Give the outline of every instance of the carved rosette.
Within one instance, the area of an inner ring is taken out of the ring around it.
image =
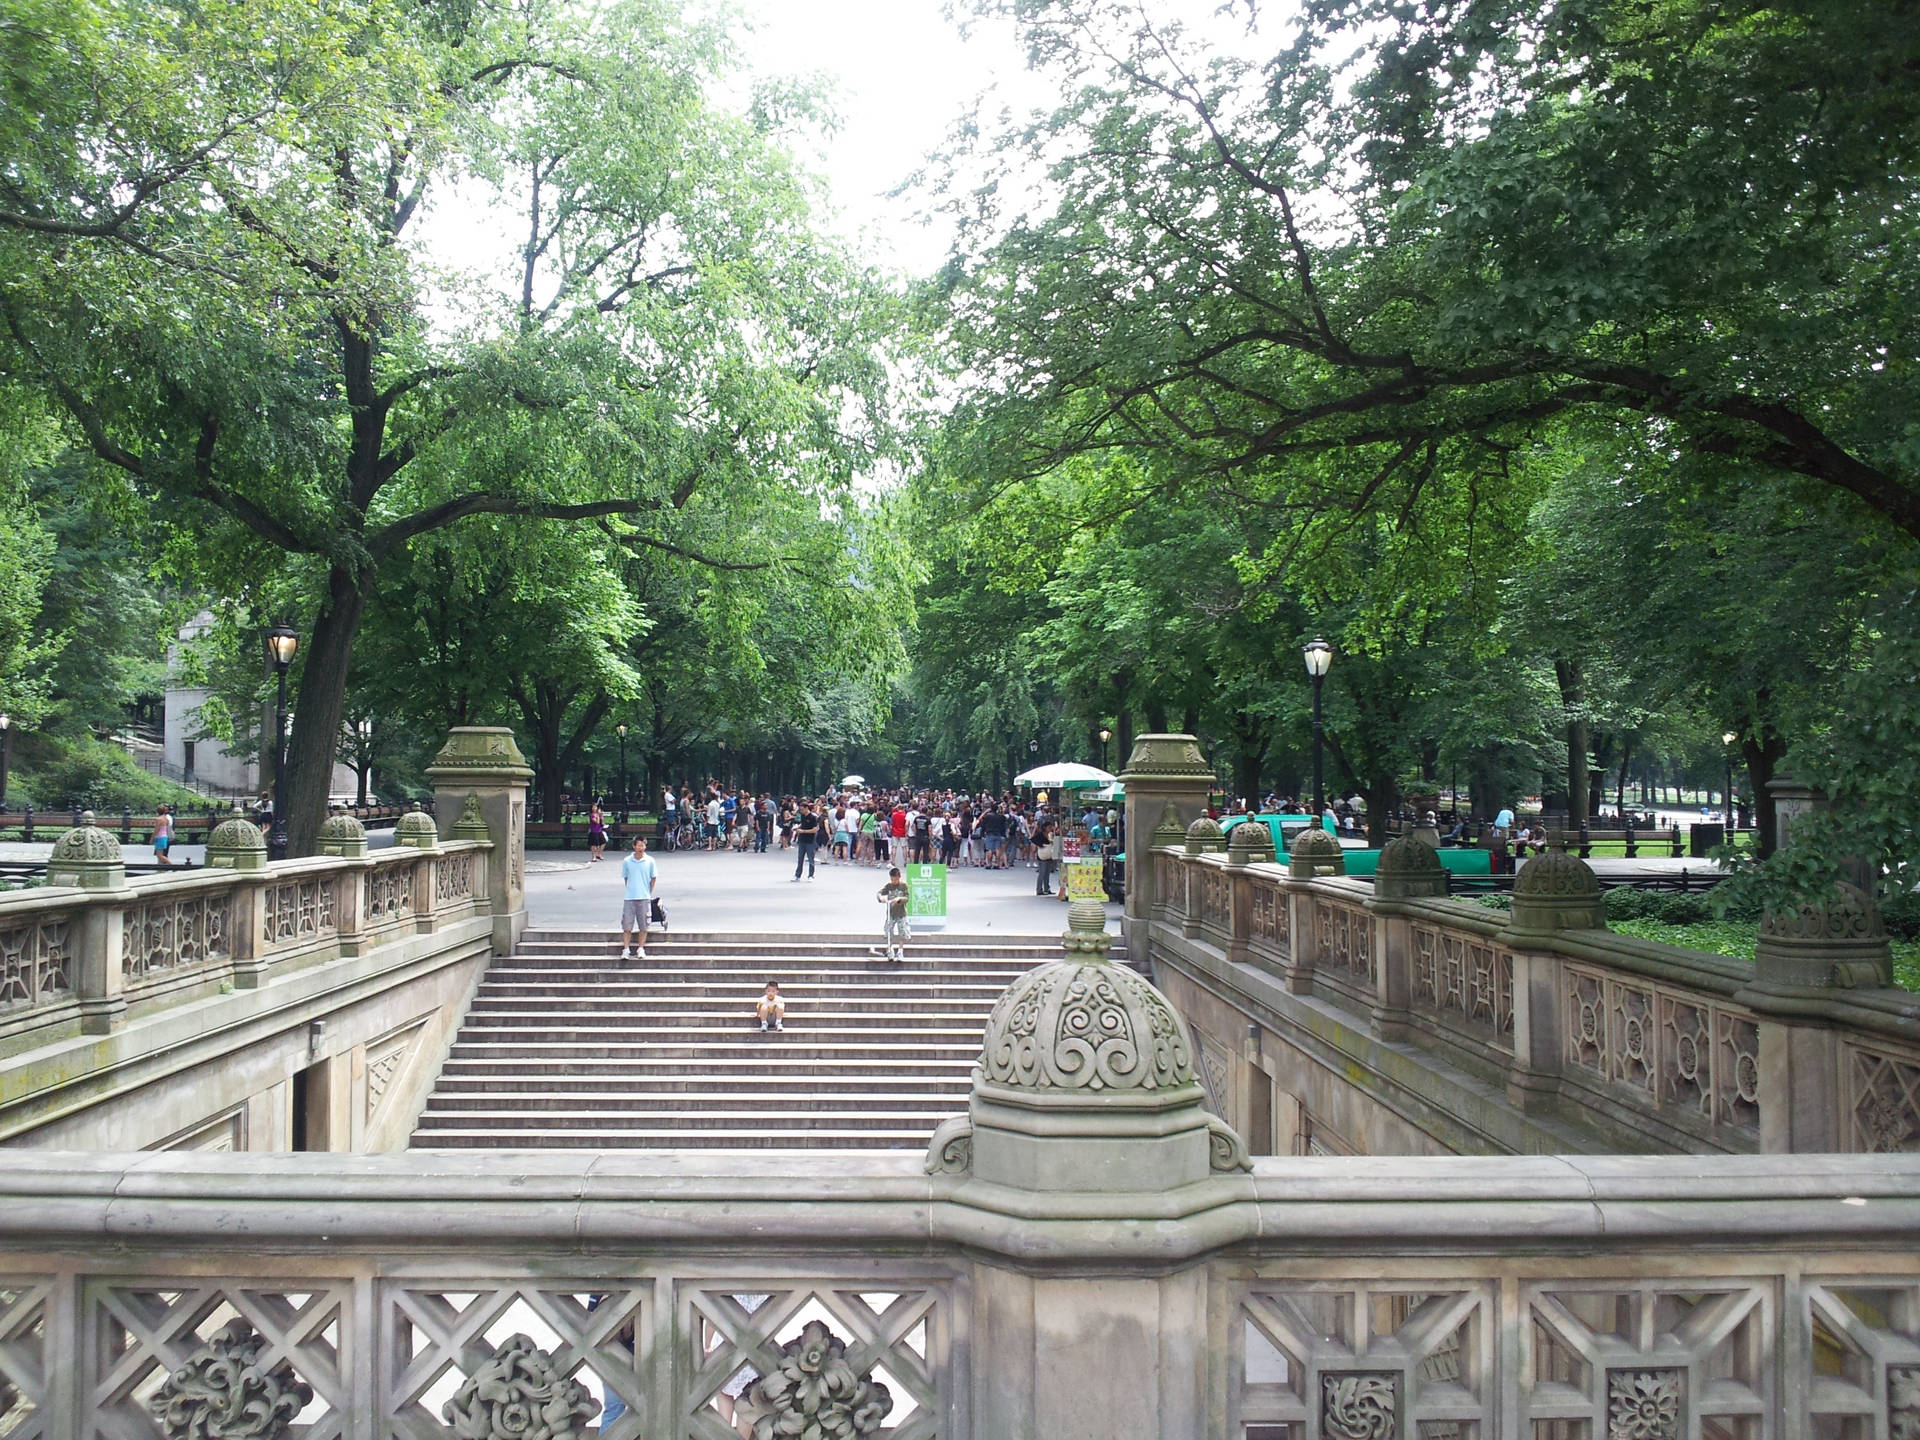
[[[1322,1374],[1321,1433],[1330,1440],[1398,1440],[1396,1377],[1392,1372],[1333,1372]]]
[[[822,1322],[810,1320],[800,1335],[783,1347],[779,1367],[753,1384],[741,1398],[734,1417],[751,1425],[752,1440],[856,1440],[878,1434],[894,1404],[887,1386],[855,1372],[846,1357],[846,1346]]]
[[[513,1336],[473,1373],[443,1407],[442,1414],[458,1440],[573,1440],[586,1434],[585,1425],[602,1407],[582,1383],[558,1374],[553,1357],[523,1333]]]
[[[1681,1371],[1669,1369],[1635,1371],[1613,1371],[1608,1373],[1608,1440],[1680,1440],[1683,1433]]]
[[[176,1369],[148,1401],[163,1432],[173,1440],[278,1440],[313,1399],[312,1389],[297,1377],[286,1360],[268,1370],[261,1366],[261,1356],[268,1343],[242,1318],[226,1325]]]

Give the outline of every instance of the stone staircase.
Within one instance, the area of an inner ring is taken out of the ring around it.
[[[512,956],[495,960],[483,980],[411,1139],[413,1148],[922,1148],[941,1119],[964,1112],[987,1015],[1000,994],[1021,972],[1061,956],[1059,943],[1043,937],[924,936],[911,941],[906,962],[891,966],[875,956],[876,935],[787,937],[765,934],[658,934],[651,937],[647,961],[621,964],[612,932],[529,930]],[[788,1008],[784,1033],[761,1033],[752,1010],[768,979],[779,980]]]

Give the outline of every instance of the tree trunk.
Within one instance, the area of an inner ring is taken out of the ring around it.
[[[1568,795],[1568,830],[1577,830],[1589,817],[1590,778],[1588,755],[1590,748],[1589,724],[1584,707],[1584,677],[1580,663],[1556,658],[1554,663],[1565,715],[1568,750],[1567,771]]]
[[[338,563],[329,574],[328,600],[312,626],[288,749],[286,795],[290,857],[312,855],[325,815],[345,702],[346,687],[353,646],[372,587],[371,569],[358,574]]]
[[[1619,769],[1619,776],[1616,794],[1616,807],[1624,821],[1625,811],[1624,799],[1633,752],[1633,740],[1631,734],[1623,735],[1621,740],[1622,750]]]
[[[1774,854],[1778,844],[1778,820],[1774,798],[1766,788],[1768,782],[1777,777],[1779,764],[1784,758],[1788,746],[1783,738],[1769,731],[1758,738],[1745,738],[1741,743],[1747,773],[1755,798],[1754,808],[1759,856],[1765,858]]]

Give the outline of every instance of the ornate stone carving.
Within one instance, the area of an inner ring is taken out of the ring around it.
[[[1599,879],[1587,863],[1563,852],[1549,851],[1523,863],[1516,876],[1509,927],[1518,932],[1549,932],[1560,929],[1607,929]]]
[[[316,940],[337,932],[333,879],[297,881],[269,887],[262,896],[262,942],[269,946],[299,941]]]
[[[532,774],[511,730],[501,727],[453,727],[426,773],[431,780],[437,772],[487,772],[494,775],[517,775],[523,779],[530,779]]]
[[[434,821],[417,804],[400,817],[395,827],[394,845],[425,851],[432,851],[438,848],[438,836]]]
[[[1193,821],[1187,828],[1185,835],[1185,849],[1188,854],[1216,853],[1226,848],[1225,836],[1218,823],[1208,816],[1202,815]]]
[[[923,1167],[926,1174],[968,1174],[972,1167],[973,1128],[971,1118],[963,1115],[948,1118],[937,1127],[931,1139]]]
[[[1217,1117],[1208,1117],[1210,1168],[1213,1173],[1250,1172],[1252,1168],[1251,1156],[1243,1139],[1224,1121]]]
[[[1172,801],[1168,801],[1163,807],[1161,814],[1151,836],[1150,849],[1179,849],[1184,845],[1185,829],[1180,820],[1178,806]]]
[[[552,1356],[524,1334],[516,1334],[466,1379],[441,1412],[458,1440],[573,1440],[586,1435],[586,1424],[602,1407],[582,1383],[559,1374]]]
[[[1608,1380],[1607,1440],[1680,1440],[1683,1435],[1681,1371],[1671,1369],[1609,1371]]]
[[[470,853],[440,858],[434,865],[436,903],[444,905],[471,898],[473,891],[473,857]]]
[[[245,1319],[234,1319],[170,1375],[148,1403],[169,1440],[278,1440],[312,1399],[312,1389],[297,1377],[286,1360],[269,1370],[261,1367],[261,1356],[268,1344]]]
[[[750,1423],[753,1440],[853,1440],[877,1434],[894,1403],[887,1387],[855,1372],[846,1357],[846,1345],[817,1319],[783,1347],[780,1365],[749,1387],[736,1410],[736,1419]]]
[[[367,873],[363,887],[363,919],[370,924],[396,920],[411,912],[413,904],[413,879],[411,866],[387,864]]]
[[[336,811],[322,823],[316,840],[316,853],[327,856],[360,857],[367,853],[367,839],[364,827],[356,817],[343,811]]]
[[[453,828],[452,835],[453,839],[484,841],[490,837],[479,797],[476,793],[469,793],[464,800],[460,814]]]
[[[206,864],[208,868],[241,871],[263,870],[267,864],[267,846],[265,838],[259,827],[239,816],[220,823],[210,835],[206,848]]]
[[[1318,826],[1312,826],[1291,839],[1288,850],[1288,867],[1292,878],[1341,875],[1346,873],[1344,850],[1336,839]]]
[[[83,811],[80,825],[64,832],[55,843],[46,869],[46,883],[50,886],[72,886],[89,889],[118,890],[126,887],[125,869],[119,842],[113,835],[96,825],[94,811]]]
[[[1877,988],[1892,984],[1891,951],[1884,925],[1872,896],[1850,883],[1838,882],[1823,902],[1803,904],[1798,910],[1769,912],[1762,918],[1756,952],[1756,981],[1763,986],[1858,988]]]
[[[223,893],[130,906],[121,915],[123,973],[131,981],[139,981],[166,971],[198,965],[228,956],[229,895]]]
[[[68,917],[67,913],[21,915],[0,930],[0,1010],[29,1007],[72,996],[73,988]]]
[[[1888,1409],[1888,1440],[1920,1440],[1920,1365],[1889,1366],[1887,1373]]]
[[[1276,854],[1270,830],[1265,822],[1257,819],[1247,819],[1236,825],[1230,833],[1228,848],[1229,863],[1236,865],[1273,862]]]
[[[986,1026],[980,1072],[988,1083],[1019,1088],[1070,1090],[1172,1090],[1195,1084],[1190,1054],[1178,1019],[1165,997],[1136,972],[1102,961],[1066,961],[1040,967],[1019,978],[998,1000]]]
[[[1383,849],[1376,869],[1375,884],[1376,898],[1385,899],[1444,896],[1447,892],[1447,873],[1434,846],[1412,835],[1407,835],[1390,842]]]
[[[1213,775],[1194,735],[1178,733],[1150,733],[1137,736],[1126,767],[1119,778],[1127,782],[1162,780],[1212,781]]]
[[[1808,903],[1793,911],[1771,911],[1762,916],[1761,935],[1774,938],[1816,940],[1857,940],[1879,938],[1886,933],[1876,905],[1864,891],[1850,883],[1839,882],[1825,903]]]
[[[1920,1151],[1920,1068],[1892,1056],[1850,1045],[1847,1050],[1851,1086],[1853,1129],[1852,1148],[1861,1151],[1887,1153]]]
[[[1396,1376],[1391,1372],[1322,1372],[1321,1433],[1330,1440],[1399,1440]]]

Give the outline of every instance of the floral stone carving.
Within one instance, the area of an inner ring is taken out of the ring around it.
[[[297,1378],[286,1360],[269,1370],[261,1367],[261,1356],[268,1343],[242,1318],[226,1325],[176,1369],[148,1402],[165,1435],[182,1440],[277,1440],[312,1400],[312,1389]]]
[[[1092,956],[1083,961],[1064,961],[1037,968],[1016,980],[998,1000],[987,1024],[979,1073],[988,1083],[1019,1088],[1051,1090],[1174,1090],[1195,1084],[1189,1048],[1180,1021],[1165,997],[1137,973]]]
[[[442,1414],[459,1440],[574,1440],[585,1435],[585,1423],[600,1411],[601,1405],[581,1383],[558,1373],[552,1356],[524,1334],[517,1334],[496,1350],[490,1359],[477,1369],[443,1407]]]
[[[753,1440],[853,1440],[877,1434],[894,1403],[886,1386],[856,1373],[846,1358],[846,1346],[820,1321],[810,1321],[797,1338],[783,1346],[780,1366],[748,1388],[736,1410],[736,1420],[750,1423]]]
[[[1398,1440],[1396,1377],[1390,1372],[1332,1372],[1322,1374],[1322,1399],[1321,1432],[1330,1440]]]
[[[1888,1406],[1888,1434],[1891,1440],[1920,1440],[1920,1365],[1890,1366],[1887,1372]]]
[[[1682,1389],[1680,1372],[1675,1369],[1638,1371],[1613,1371],[1608,1373],[1608,1440],[1679,1440],[1683,1433],[1681,1410]]]

